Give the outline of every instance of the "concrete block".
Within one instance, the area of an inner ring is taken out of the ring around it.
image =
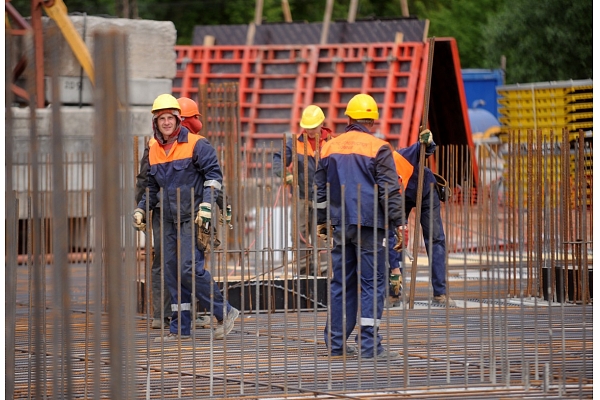
[[[131,79],[129,82],[129,104],[138,106],[148,105],[150,110],[153,103],[157,96],[165,93],[172,94],[172,79]]]
[[[64,149],[66,153],[92,153],[94,149],[95,122],[95,111],[93,107],[70,107],[62,106],[61,111],[61,129],[63,136]],[[13,154],[15,158],[28,153],[30,149],[30,113],[29,108],[16,108],[11,108],[13,115],[11,132],[13,136]],[[128,124],[130,136],[148,136],[152,134],[151,125],[152,120],[151,107],[128,107]],[[36,131],[39,142],[39,153],[50,153],[52,144],[50,138],[52,126],[51,108],[36,110]]]
[[[144,105],[151,106],[155,98],[160,94],[172,92],[172,80],[168,79],[130,79],[128,91],[129,105]],[[60,103],[70,105],[89,105],[93,104],[93,88],[88,78],[62,76],[58,78]],[[46,76],[45,83],[45,89],[46,99],[51,103],[52,90],[51,79]]]
[[[173,22],[116,18],[105,18],[93,16],[69,16],[77,32],[82,36],[85,27],[85,36],[84,40],[90,52],[92,59],[94,59],[94,34],[115,30],[124,32],[127,36],[127,49],[128,79],[174,79],[176,72],[176,54],[174,48],[176,41],[176,30]],[[81,70],[80,65],[62,34],[57,46],[50,47],[50,40],[45,40],[44,54],[46,75],[50,76],[51,60],[51,53],[55,51],[57,47],[60,53],[59,76],[79,77]],[[43,17],[44,37],[49,38],[49,30],[56,26],[53,20],[47,17]]]

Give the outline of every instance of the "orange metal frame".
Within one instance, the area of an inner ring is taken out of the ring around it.
[[[380,119],[376,127],[384,137],[395,145],[406,145],[410,139],[411,123],[418,108],[420,72],[423,64],[424,42],[387,43],[311,45],[239,46],[176,46],[177,58],[177,72],[172,91],[175,96],[185,96],[197,99],[200,84],[239,82],[240,114],[241,127],[250,149],[262,141],[281,140],[283,132],[298,133],[300,116],[303,108],[310,104],[319,105],[326,113],[326,125],[335,131],[339,131],[348,123],[344,113],[346,104],[353,95],[363,92],[371,94],[380,105]]]

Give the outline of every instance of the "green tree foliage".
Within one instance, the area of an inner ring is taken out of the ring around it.
[[[462,68],[499,68],[502,55],[507,57],[506,83],[592,78],[592,0],[407,0],[411,16],[430,20],[428,36],[456,38],[458,45]],[[144,19],[173,21],[177,30],[177,44],[188,44],[192,42],[194,27],[200,25],[248,24],[254,20],[255,0],[136,0],[140,18]],[[401,18],[400,0],[359,0],[356,18]],[[326,0],[288,0],[293,21],[322,22],[326,4]],[[116,0],[64,0],[70,13],[93,15],[115,16]],[[284,21],[281,0],[264,0],[262,22],[267,23]],[[335,0],[331,20],[347,20],[350,0]],[[30,16],[31,0],[12,0],[11,2],[23,16]]]
[[[78,14],[86,13],[87,15],[102,16],[115,16],[116,14],[115,0],[63,0],[67,8],[69,13]],[[24,17],[29,17],[31,14],[31,0],[11,0],[10,2],[19,13]]]
[[[485,58],[487,66],[492,67],[502,54],[507,58],[506,76],[507,83],[520,83],[592,78],[593,66],[593,35],[592,0],[507,0],[505,7],[501,12],[491,18],[490,22],[484,30],[484,39],[486,54]]]
[[[420,18],[430,20],[429,36],[442,37],[452,37],[456,39],[459,51],[462,68],[483,68],[485,64],[484,58],[485,50],[484,43],[482,39],[482,32],[490,17],[500,9],[506,0],[452,0],[443,2],[421,1],[415,1],[413,7]],[[491,68],[499,68],[500,58],[498,58]]]

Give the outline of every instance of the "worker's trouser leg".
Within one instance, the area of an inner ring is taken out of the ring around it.
[[[185,239],[184,227],[185,223],[181,223],[181,230],[179,233],[180,243],[179,250],[177,245],[178,239],[177,224],[175,223],[164,221],[163,226],[164,237],[163,242],[164,246],[165,272],[165,278],[171,297],[172,317],[170,327],[170,333],[178,334],[179,324],[181,322],[181,335],[189,335],[191,328],[191,291],[186,289],[183,284],[185,278],[183,274],[178,277],[178,262],[183,264],[183,260],[191,257],[192,250],[191,243],[191,238]],[[180,290],[179,280],[181,280],[182,284]],[[194,242],[193,248],[196,247]],[[180,316],[182,321],[179,321]]]
[[[384,350],[381,345],[381,337],[378,332],[378,327],[381,318],[386,293],[385,282],[385,276],[387,269],[385,262],[385,253],[387,249],[383,244],[385,237],[385,231],[381,229],[375,232],[372,228],[364,227],[359,231],[356,225],[349,225],[346,230],[343,240],[340,226],[335,228],[334,235],[334,247],[332,251],[332,262],[333,276],[331,282],[331,299],[330,314],[331,324],[325,327],[325,340],[329,347],[332,355],[342,354],[345,342],[356,325],[358,308],[358,282],[360,281],[361,292],[360,303],[360,323],[361,327],[360,336],[357,340],[360,344],[361,354],[366,357],[372,357],[375,352],[379,353]]]
[[[431,280],[434,296],[438,296],[446,293],[446,257],[445,236],[442,221],[439,198],[437,193],[434,189],[428,196],[424,196],[421,211],[421,226],[423,230],[423,237],[427,253],[431,260],[432,269],[431,274]],[[432,240],[430,250],[430,235]]]
[[[299,252],[299,267],[300,275],[322,275],[319,273],[327,270],[327,253],[326,249],[327,243],[319,237],[316,237],[316,246],[313,246],[314,236],[316,225],[312,222],[315,216],[313,206],[308,205],[308,213],[305,212],[304,204],[305,200],[300,198],[298,217],[298,244],[301,250]],[[319,268],[314,268],[316,264]],[[315,260],[315,253],[316,255],[316,263]]]
[[[185,288],[189,294],[192,292],[192,283],[195,282],[195,295],[201,308],[208,310],[213,314],[218,321],[222,321],[224,316],[230,311],[231,307],[224,298],[217,284],[212,277],[211,273],[204,268],[205,262],[205,253],[197,248],[195,241],[192,244],[192,239],[191,230],[196,228],[193,221],[188,221],[181,224],[181,248],[193,249],[195,256],[194,264],[192,264],[192,251],[182,252],[181,260],[182,272],[182,289]]]
[[[192,288],[194,290],[200,306],[210,311],[219,321],[223,320],[224,313],[231,309],[230,303],[224,303],[224,298],[218,286],[211,276],[210,272],[204,269],[204,252],[199,251],[194,238],[192,241],[192,230],[196,227],[192,220],[181,223],[179,235],[180,239],[180,246],[179,262],[181,273],[181,309],[177,305],[178,296],[177,273],[178,260],[177,255],[177,237],[176,224],[165,222],[169,229],[165,229],[165,251],[166,269],[168,276],[167,284],[171,293],[172,311],[173,309],[170,331],[177,334],[179,311],[181,311],[181,333],[187,336],[190,332],[191,324],[191,317],[190,313]],[[192,254],[194,254],[194,264],[192,264]],[[191,288],[194,281],[195,287]]]
[[[152,211],[152,230],[154,253],[154,257],[152,265],[152,293],[153,319],[170,318],[171,316],[171,304],[170,293],[168,288],[161,273],[162,268],[161,259],[161,253],[160,208],[157,208]],[[161,303],[161,297],[163,301]]]

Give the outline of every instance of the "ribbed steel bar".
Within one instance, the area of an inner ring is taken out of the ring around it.
[[[478,186],[474,186],[470,160],[475,157],[466,146],[449,146],[445,160],[465,166],[463,175],[449,178],[457,197],[441,206],[447,234],[447,290],[458,303],[456,308],[435,306],[431,300],[431,262],[424,257],[427,250],[420,241],[418,248],[422,261],[414,278],[405,275],[402,306],[385,309],[380,327],[384,346],[400,352],[400,359],[380,362],[355,357],[337,358],[328,355],[323,332],[327,320],[331,277],[299,279],[300,251],[311,250],[290,239],[291,220],[307,210],[303,202],[289,196],[269,166],[276,144],[270,143],[261,148],[248,149],[231,142],[239,139],[236,119],[237,88],[211,87],[206,125],[226,175],[225,193],[234,203],[234,240],[228,241],[229,230],[219,231],[224,243],[222,248],[207,255],[206,268],[211,270],[229,300],[238,304],[242,314],[225,341],[211,340],[211,329],[194,329],[190,342],[163,343],[153,341],[166,331],[150,329],[151,306],[149,276],[152,254],[149,238],[139,260],[134,260],[130,219],[131,191],[118,185],[134,177],[130,137],[94,135],[101,141],[94,156],[65,157],[65,165],[51,163],[60,150],[43,153],[30,150],[26,156],[15,156],[16,187],[17,215],[6,231],[19,233],[6,257],[16,276],[14,303],[7,303],[14,318],[14,398],[70,397],[173,398],[391,398],[590,397],[592,390],[592,309],[587,264],[593,260],[586,247],[592,240],[591,169],[587,169],[589,145],[580,137],[572,155],[566,132],[556,149],[542,142],[537,131],[528,135],[526,143],[509,138],[505,191],[500,199],[486,174],[494,165],[482,166]],[[115,104],[125,104],[123,93],[108,91],[96,104],[102,124],[118,127],[113,132],[127,132]],[[53,251],[50,243],[64,247],[56,232],[60,192],[65,199],[69,223],[67,241],[76,254]],[[81,190],[52,192],[52,182],[64,167],[65,182],[79,181]],[[64,285],[53,272],[68,271],[70,283]],[[408,307],[407,289],[415,290],[414,308]],[[60,335],[73,338],[67,352]],[[117,73],[99,77],[111,83]],[[105,59],[109,71],[117,61]],[[120,43],[97,42],[106,48]],[[60,305],[52,299],[70,297]],[[421,222],[411,216],[409,226]],[[30,149],[39,147],[34,136]],[[360,304],[363,310],[376,304]]]
[[[321,328],[325,322],[326,312],[300,311],[300,324],[296,323],[297,316],[290,313],[252,313],[244,315],[245,332],[256,332],[250,337],[235,329],[235,334],[228,337],[226,346],[209,346],[210,330],[196,330],[194,341],[181,345],[181,352],[175,351],[178,345],[169,344],[163,348],[152,340],[158,333],[151,332],[149,338],[144,331],[144,319],[137,319],[135,335],[136,358],[140,361],[148,357],[150,368],[139,362],[135,380],[142,383],[150,373],[150,398],[171,397],[172,389],[181,388],[181,396],[189,395],[195,384],[197,398],[239,397],[240,381],[257,396],[263,397],[287,390],[289,396],[296,393],[350,394],[357,391],[368,392],[376,387],[381,392],[410,392],[416,396],[441,390],[452,394],[452,387],[464,385],[469,376],[467,397],[484,383],[493,389],[488,395],[510,393],[521,388],[524,364],[511,362],[509,369],[511,382],[493,386],[490,375],[496,371],[488,358],[481,366],[479,352],[490,344],[481,344],[479,330],[487,328],[478,324],[479,309],[469,312],[467,321],[460,310],[450,310],[448,314],[450,329],[448,338],[445,311],[431,309],[389,310],[385,329],[390,331],[407,330],[409,339],[405,347],[400,336],[390,335],[392,346],[408,356],[411,380],[409,388],[403,387],[403,373],[396,362],[389,371],[385,363],[369,364],[364,359],[360,368],[357,359],[335,360],[328,356],[322,339],[314,334],[314,323]],[[551,322],[548,316],[549,308],[536,312],[529,306],[522,307],[516,304],[507,307],[506,317],[508,358],[495,361],[502,363],[520,356],[521,350],[517,343],[525,341],[526,361],[533,364],[536,351],[543,364],[549,363],[550,351],[548,331],[560,330],[563,325],[581,324],[587,310],[581,306],[567,306],[561,319]],[[585,323],[580,330],[570,330],[565,333],[564,363],[550,364],[551,385],[560,383],[569,391],[568,385],[580,385],[586,390],[591,390],[592,370],[582,369],[582,360],[591,361],[592,354],[585,348],[591,348],[583,336],[592,328]],[[74,365],[73,390],[77,394],[84,385],[85,377],[76,373],[84,360],[82,348],[86,345],[83,335],[75,334],[73,344],[72,361]],[[26,308],[20,307],[17,313],[17,367],[21,366],[27,359],[26,332],[20,328],[26,320]],[[534,314],[538,315],[537,325],[528,325],[523,334],[516,327],[521,325],[521,311],[530,321]],[[532,398],[535,391],[539,397],[541,380],[528,373]],[[85,321],[85,313],[73,313],[73,325],[76,334]],[[224,382],[209,393],[205,384],[209,379]],[[16,393],[26,390],[26,381],[17,378]],[[486,306],[487,313],[484,319],[502,317]],[[194,371],[191,360],[197,352],[207,356],[199,358]],[[478,374],[480,367],[484,370],[485,381],[481,383]],[[447,360],[451,373],[450,383],[446,379]],[[164,389],[160,387],[160,374],[165,374]],[[108,382],[102,381],[102,392],[108,391]],[[467,331],[468,342],[463,342],[462,331]],[[51,345],[47,355],[52,357],[54,350]],[[180,385],[171,378],[181,376]],[[315,370],[321,379],[314,380]],[[103,361],[104,368],[108,367],[108,361]],[[148,340],[152,341],[148,354]],[[240,369],[242,361],[247,368]],[[535,335],[541,338],[536,344]],[[581,381],[580,370],[584,373]],[[466,346],[467,357],[463,352]]]

